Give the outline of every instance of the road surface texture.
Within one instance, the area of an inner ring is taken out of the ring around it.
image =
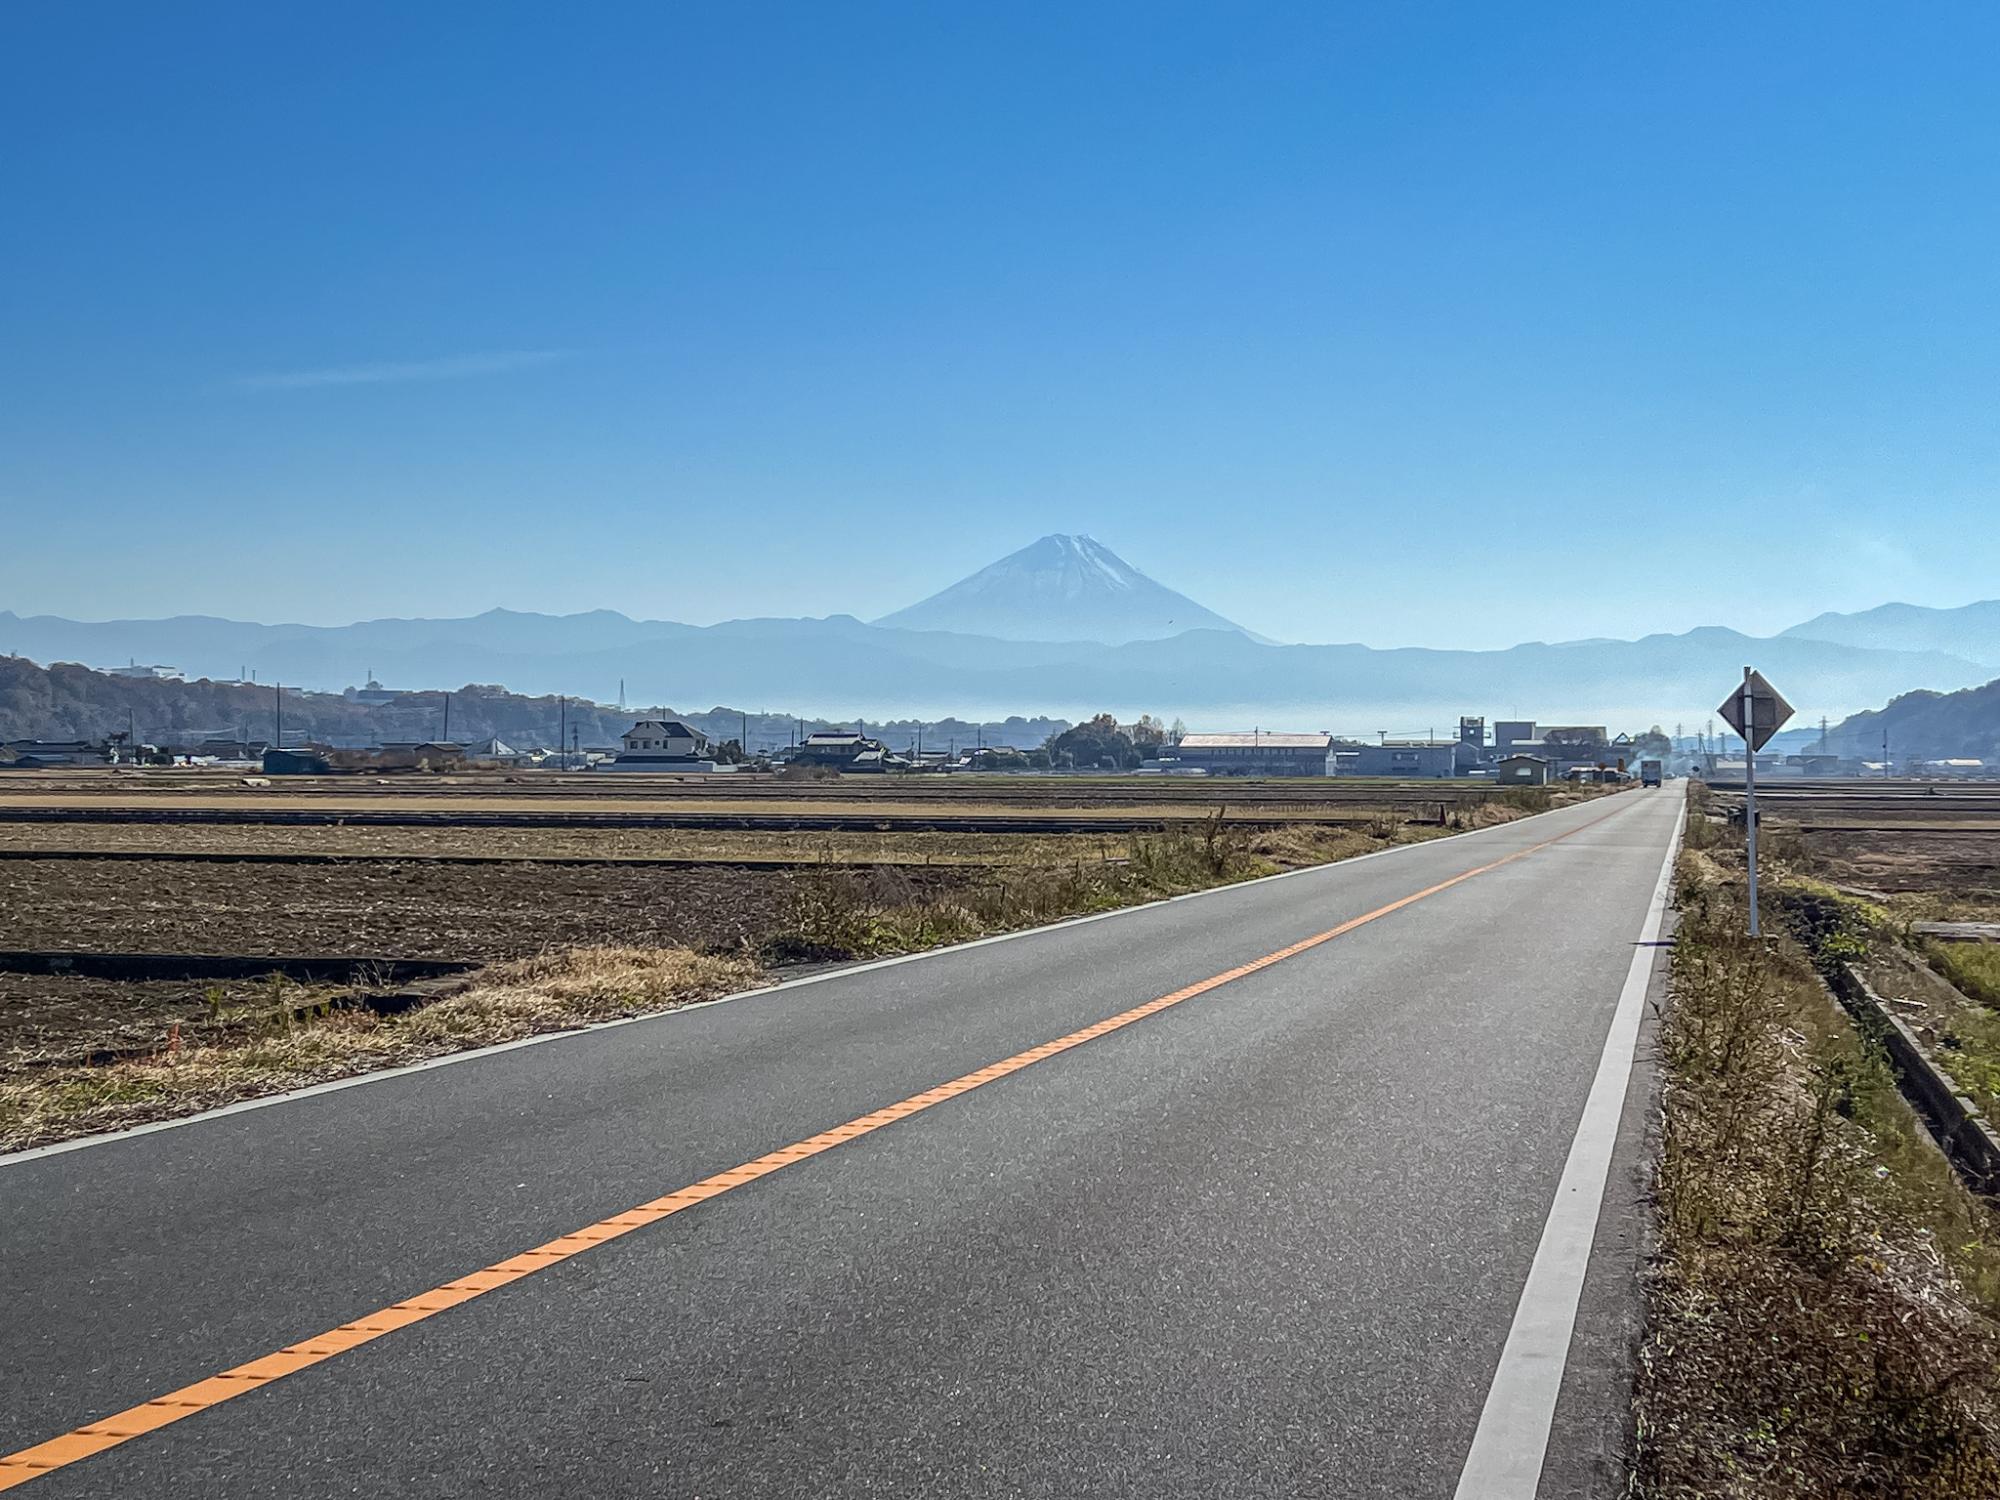
[[[1647,982],[1658,982],[1657,905],[1682,800],[1671,790],[1627,793],[1491,830],[319,1093],[0,1164],[0,1483],[33,1497],[606,1496],[1440,1496],[1614,1494],[1630,1379],[1644,1071],[1627,1087]]]

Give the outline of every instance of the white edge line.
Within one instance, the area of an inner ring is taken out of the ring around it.
[[[541,1033],[393,1067],[369,1071],[300,1088],[241,1100],[197,1113],[0,1154],[0,1170],[27,1162],[393,1079],[532,1046],[574,1039],[617,1027],[672,1018],[693,1011],[996,944],[1134,914],[1176,903],[1229,893],[1280,880],[1349,868],[1365,861],[1525,826],[1535,819],[1570,809],[1557,808],[1506,823],[1462,832],[1151,901],[991,935],[913,953],[835,967],[822,972],[657,1011]]]
[[[1640,931],[1592,1084],[1455,1493],[1455,1500],[1535,1500],[1541,1475],[1634,1064],[1637,1043],[1684,826],[1684,810],[1679,814]]]

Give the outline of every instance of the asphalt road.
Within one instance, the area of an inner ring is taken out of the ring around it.
[[[30,1496],[1452,1496],[1465,1466],[1586,1109],[1620,1002],[1656,951],[1637,947],[1681,805],[1672,789],[1630,793],[1478,834],[936,955],[0,1166],[0,1455],[94,1423],[981,1068],[1380,912],[1365,923],[470,1300],[26,1483]],[[1624,1119],[1554,1426],[1543,1496],[1612,1492],[1628,1389],[1644,1068],[1629,1093],[1615,1076]]]

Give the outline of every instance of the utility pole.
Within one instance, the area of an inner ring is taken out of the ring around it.
[[[443,730],[440,743],[450,743],[450,720],[451,694],[447,691],[443,696]]]
[[[1745,727],[1746,818],[1749,918],[1749,935],[1754,938],[1761,936],[1758,897],[1758,819],[1755,795],[1755,752],[1753,740],[1757,728],[1752,693],[1752,668],[1745,666],[1742,693],[1742,721]]]
[[[558,751],[559,769],[567,770],[566,697],[559,696],[559,718]]]
[[[275,726],[274,748],[283,749],[282,704],[282,683],[274,684]]]

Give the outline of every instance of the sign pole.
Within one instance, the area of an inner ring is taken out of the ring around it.
[[[1757,726],[1752,686],[1752,668],[1745,666],[1742,694],[1742,708],[1745,733],[1746,757],[1745,807],[1746,811],[1749,918],[1749,935],[1755,938],[1761,936],[1760,927],[1758,887],[1758,821],[1755,785],[1755,742]]]

